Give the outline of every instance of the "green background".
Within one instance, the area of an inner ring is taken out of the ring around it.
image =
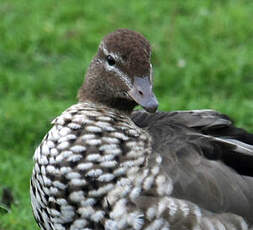
[[[0,214],[0,230],[29,230],[36,229],[36,225],[33,219],[29,198],[29,179],[32,168],[32,158],[34,150],[50,127],[50,121],[67,107],[76,102],[77,91],[83,81],[84,74],[91,59],[95,53],[99,42],[104,35],[118,28],[129,28],[143,33],[151,42],[153,49],[152,59],[155,79],[155,91],[160,103],[160,110],[198,109],[209,108],[218,110],[231,116],[239,126],[253,131],[253,27],[252,22],[253,0],[209,0],[201,1],[197,0],[185,1],[148,0],[144,1],[129,0],[85,1],[62,0],[58,1],[50,0],[1,0],[0,5],[0,198],[3,188],[7,187],[11,189],[15,200],[10,213],[4,215]]]

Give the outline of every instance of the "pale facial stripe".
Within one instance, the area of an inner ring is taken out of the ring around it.
[[[130,90],[133,86],[127,74],[126,74],[120,70],[115,66],[112,66],[105,62],[105,69],[108,71],[116,73],[120,78],[127,86]],[[103,51],[106,56],[110,55],[117,61],[121,61],[119,62],[124,63],[123,59],[116,54],[108,51],[106,48],[104,43],[102,42],[99,47]],[[99,59],[100,61],[102,60],[100,59]]]
[[[150,65],[150,82],[153,83],[153,70],[151,62]]]
[[[111,71],[116,73],[120,78],[129,88],[129,89],[132,88],[132,84],[129,79],[128,76],[129,75],[127,75],[121,71],[116,67],[115,66],[111,66],[107,63],[105,63],[105,66],[106,70]]]
[[[102,42],[99,47],[99,48],[103,50],[103,51],[106,56],[110,55],[117,61],[121,61],[119,62],[124,63],[124,61],[118,54],[109,52],[104,43],[105,42]]]

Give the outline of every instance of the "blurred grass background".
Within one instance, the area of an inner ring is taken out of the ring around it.
[[[7,187],[12,191],[15,201],[12,206],[10,214],[0,215],[0,230],[31,230],[37,228],[32,216],[29,197],[29,180],[32,168],[32,158],[34,150],[50,127],[50,121],[67,107],[76,102],[77,90],[83,81],[83,76],[92,57],[95,53],[99,42],[104,35],[118,28],[129,28],[143,33],[151,42],[153,49],[152,59],[155,77],[155,91],[160,103],[160,110],[198,109],[209,108],[215,109],[228,114],[235,120],[237,125],[253,131],[253,29],[252,22],[253,0],[207,0],[203,1],[195,0],[182,1],[148,0],[144,1],[124,0],[91,1],[71,0],[66,1],[38,0],[1,0],[0,5],[0,137],[0,196],[3,189]]]

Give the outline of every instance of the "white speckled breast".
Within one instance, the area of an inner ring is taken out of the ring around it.
[[[81,103],[72,106],[53,121],[54,125],[35,152],[34,157],[35,164],[31,184],[31,191],[33,211],[36,219],[42,229],[69,229],[73,230],[84,229],[141,229],[144,225],[144,214],[139,209],[133,209],[135,201],[143,190],[149,190],[155,182],[156,177],[159,171],[158,164],[149,170],[145,168],[151,151],[150,138],[146,132],[137,127],[128,117],[107,108],[96,106],[90,103]],[[165,178],[157,178],[158,184],[163,184],[158,181]],[[164,189],[160,188],[160,192],[164,194]]]

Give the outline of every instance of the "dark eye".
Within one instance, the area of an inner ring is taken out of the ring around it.
[[[109,54],[106,58],[109,65],[113,66],[115,63],[115,59],[110,55]]]

